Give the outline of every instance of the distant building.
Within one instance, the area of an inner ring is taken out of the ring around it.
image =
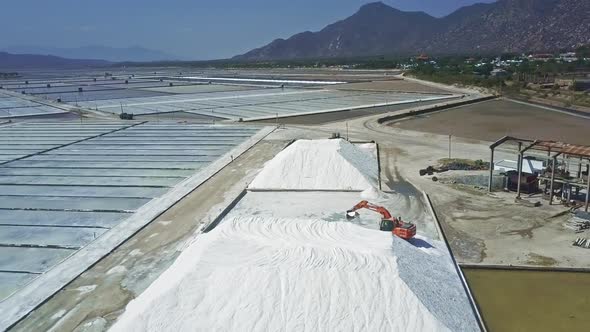
[[[498,78],[504,78],[509,76],[510,75],[506,70],[498,68],[496,68],[490,72],[490,76]]]
[[[555,58],[553,54],[533,54],[528,56],[529,60],[534,61],[541,61],[546,62]]]
[[[560,61],[569,63],[578,61],[578,58],[575,52],[566,52],[568,53],[564,53],[560,54],[559,59]]]
[[[590,91],[590,79],[576,79],[573,83],[573,89],[576,91]]]
[[[522,173],[531,175],[535,174],[540,174],[545,168],[543,162],[544,161],[527,158],[524,158],[523,161]],[[502,172],[517,171],[518,169],[518,165],[517,161],[509,160],[502,160],[495,163],[494,166],[494,170]]]
[[[425,62],[430,60],[430,58],[425,54],[421,54],[415,58],[417,59],[415,60],[419,61],[423,61]]]
[[[556,85],[563,89],[572,89],[576,91],[586,91],[590,89],[590,79],[581,79],[577,78],[575,79],[571,78],[565,79],[561,78],[559,79],[555,79],[555,85]]]
[[[561,88],[568,89],[574,85],[574,79],[570,79],[556,78],[554,84],[560,87]]]
[[[523,161],[521,179],[521,191],[527,193],[533,193],[538,192],[539,188],[538,187],[539,182],[538,179],[538,175],[542,173],[545,168],[542,161],[524,157]],[[508,160],[502,160],[494,164],[494,170],[502,173],[506,175],[505,188],[512,191],[516,191],[518,186],[518,164],[516,161]]]
[[[519,65],[524,61],[519,59],[518,60],[514,59],[510,59],[512,60],[504,60],[497,63],[496,65],[500,67],[508,67],[514,65]]]

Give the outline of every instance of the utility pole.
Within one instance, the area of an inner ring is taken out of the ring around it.
[[[448,159],[451,159],[451,150],[452,136],[450,133],[448,137],[449,139],[448,154]]]
[[[349,135],[348,122],[346,122],[346,140],[349,141]]]

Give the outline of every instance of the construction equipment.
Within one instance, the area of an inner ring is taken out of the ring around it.
[[[395,235],[403,239],[408,240],[412,238],[416,235],[416,227],[413,223],[404,222],[399,218],[394,218],[386,208],[370,203],[366,199],[357,204],[351,209],[346,212],[347,219],[354,219],[358,215],[357,211],[364,208],[381,214],[382,216],[382,220],[380,224],[380,230],[385,231],[391,231]]]
[[[123,112],[119,114],[120,119],[127,120],[133,120],[134,118],[134,114],[130,113]]]

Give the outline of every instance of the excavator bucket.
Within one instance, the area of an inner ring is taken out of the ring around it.
[[[349,220],[355,219],[358,215],[359,214],[355,211],[350,210],[346,212],[346,218]]]

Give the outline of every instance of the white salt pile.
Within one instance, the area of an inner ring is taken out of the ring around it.
[[[331,190],[364,190],[374,187],[378,187],[378,167],[376,157],[366,148],[359,148],[344,139],[327,140],[298,140],[281,152],[277,156],[267,163],[263,169],[248,187],[252,189]]]
[[[379,199],[383,196],[381,192],[377,189],[375,187],[371,187],[361,192],[361,196],[363,199],[370,200],[375,200]]]
[[[126,311],[114,325],[111,331],[381,331],[474,331],[478,328],[463,300],[454,298],[449,302],[439,301],[429,302],[429,293],[434,292],[443,299],[449,293],[445,289],[461,287],[444,266],[449,262],[435,262],[445,258],[417,250],[407,243],[392,245],[390,233],[369,230],[347,223],[316,220],[259,218],[244,217],[226,220],[212,231],[201,236],[181,254],[175,263],[142,294],[128,305]],[[425,282],[424,291],[417,295],[403,275]],[[415,274],[431,274],[431,269],[443,269],[433,275],[437,280]],[[456,306],[450,309],[437,309],[433,305]],[[437,314],[458,315],[448,318]],[[403,261],[408,263],[400,264],[400,255],[404,255]],[[402,266],[409,269],[409,273],[401,270]]]
[[[362,144],[355,144],[356,147],[371,154],[376,160],[377,158],[377,147],[375,143],[366,143]]]

